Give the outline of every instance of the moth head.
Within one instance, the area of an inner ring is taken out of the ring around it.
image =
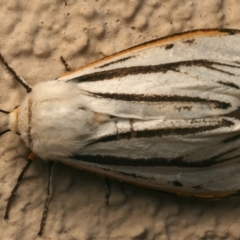
[[[19,106],[16,106],[13,111],[12,110],[9,114],[9,119],[8,124],[9,130],[14,132],[19,135],[20,133],[19,134],[18,123],[18,116]]]
[[[21,137],[24,141],[28,147],[30,147],[29,144],[28,136],[29,128],[29,120],[28,122],[29,116],[29,96],[27,95],[21,105],[15,107],[13,111],[9,112],[2,110],[0,110],[0,112],[4,113],[9,115],[8,124],[8,129],[0,133],[0,135],[2,135],[7,132],[10,131],[12,131],[21,136]]]

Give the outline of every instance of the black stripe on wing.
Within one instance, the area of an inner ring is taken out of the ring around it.
[[[206,158],[199,161],[194,161],[194,159],[186,161],[186,159],[190,159],[193,152],[190,153],[190,155],[186,154],[175,158],[164,158],[158,157],[150,158],[136,158],[132,159],[130,158],[111,155],[83,155],[77,154],[69,157],[70,158],[102,165],[130,166],[145,166],[151,167],[155,166],[182,167],[210,167],[210,166],[228,161],[238,158],[240,159],[240,153],[239,148],[233,147],[224,151],[220,153],[222,144],[227,144],[238,140],[240,135],[236,133],[236,136],[227,138],[219,142],[219,150],[217,154],[207,159]],[[87,146],[100,143],[105,143],[107,148],[108,142],[124,140],[129,140],[139,138],[145,138],[158,137],[170,135],[183,135],[201,133],[214,130],[219,128],[226,127],[230,127],[234,125],[234,123],[225,119],[222,119],[215,123],[214,125],[189,128],[173,128],[152,130],[136,131],[135,130],[133,135],[132,132],[123,133],[115,135],[103,137],[94,141],[90,142]],[[119,151],[124,150],[120,148]],[[126,141],[126,145],[128,144]]]
[[[235,84],[231,82],[218,81],[218,83],[231,88],[240,89],[239,86],[238,86]]]
[[[165,102],[169,102],[190,103],[195,103],[204,104],[208,106],[209,107],[220,109],[227,109],[232,107],[231,103],[215,100],[206,99],[198,97],[181,96],[175,95],[155,95],[157,94],[150,95],[138,94],[112,93],[93,93],[86,91],[81,93],[84,94],[97,98],[116,100],[134,102],[142,102],[144,103],[149,102],[156,103]],[[183,107],[183,108],[187,108],[191,109],[191,105]]]
[[[117,60],[113,61],[110,62],[97,67],[98,68],[102,68],[107,67],[111,65],[118,64],[116,63],[124,62],[130,59],[136,57],[134,56],[130,56],[122,58],[121,58]]]
[[[240,70],[240,67],[236,65],[227,64],[219,62],[212,61],[204,59],[197,59],[199,60],[194,60],[182,61],[170,63],[154,65],[135,66],[122,68],[119,68],[108,70],[86,74],[69,80],[67,81],[79,83],[84,82],[90,82],[106,80],[112,80],[112,79],[125,77],[131,75],[145,74],[160,73],[167,73],[168,71],[172,71],[179,72],[181,67],[183,66],[188,67],[198,66],[199,67],[205,67],[212,70],[221,72],[230,75],[235,75],[234,73],[217,68],[215,67],[217,66],[221,67],[222,66],[233,68],[239,68]]]
[[[123,157],[112,156],[94,155],[73,155],[69,157],[76,160],[103,165],[125,166],[152,167],[178,167],[197,168],[210,167],[216,164],[222,163],[228,161],[238,158],[240,158],[240,153],[238,148],[233,148],[210,158],[195,162],[190,162],[185,160],[187,156],[182,156],[175,158],[170,159],[162,158],[140,158],[134,159]],[[227,155],[232,153],[237,150],[236,155],[229,157]],[[226,155],[225,159],[223,157]]]
[[[86,146],[87,146],[98,143],[104,143],[113,141],[117,141],[125,139],[130,140],[128,139],[137,138],[149,138],[166,136],[173,135],[179,135],[183,136],[184,135],[202,133],[225,127],[230,127],[234,125],[234,123],[228,120],[224,119],[219,119],[221,120],[216,121],[211,125],[201,126],[195,127],[197,126],[189,127],[174,127],[170,128],[152,129],[146,129],[139,131],[135,130],[132,127],[130,132],[120,133],[112,135],[105,136],[101,138],[95,139],[89,142]],[[189,122],[193,124],[196,123],[196,120],[189,120]],[[203,121],[204,123],[204,118]],[[133,133],[134,130],[134,135]]]

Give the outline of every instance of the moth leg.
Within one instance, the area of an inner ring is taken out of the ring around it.
[[[15,71],[5,60],[1,54],[0,52],[0,60],[10,73],[12,74],[16,81],[17,81],[26,89],[27,93],[31,92],[32,88],[31,87],[22,77],[18,75]]]
[[[71,69],[64,58],[62,57],[64,56],[60,56],[60,59],[65,68],[67,72],[71,71]]]
[[[5,114],[9,114],[11,112],[0,109],[0,112]]]
[[[52,198],[52,181],[53,171],[53,167],[55,162],[51,161],[50,162],[49,171],[48,186],[47,199],[46,199],[41,220],[40,227],[38,234],[38,236],[42,236],[42,235],[46,221],[48,211],[48,207],[50,202]]]
[[[110,182],[108,178],[103,177],[99,176],[102,181],[103,181],[105,189],[105,202],[107,206],[109,204],[110,190]]]
[[[4,216],[4,218],[6,221],[9,217],[9,212],[13,201],[17,191],[25,176],[30,166],[34,160],[35,158],[33,153],[30,153],[26,164],[22,170],[12,191],[8,199],[6,208]]]

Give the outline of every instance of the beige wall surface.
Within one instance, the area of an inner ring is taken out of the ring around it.
[[[38,82],[55,79],[66,71],[58,58],[63,55],[72,69],[143,42],[171,34],[194,29],[221,28],[233,28],[240,29],[240,0],[210,0],[196,1],[184,0],[180,1],[174,0],[165,1],[153,0],[144,1],[134,0],[111,1],[95,0],[86,1],[82,0],[36,0],[32,1],[0,0],[0,51],[11,66],[32,86]],[[100,178],[92,174],[80,171],[58,163],[54,168],[53,175],[53,198],[49,207],[49,212],[42,239],[108,239],[112,240],[123,239],[181,240],[214,239],[240,239],[240,230],[239,226],[240,206],[238,197],[216,201],[209,201],[179,197],[145,189],[117,182],[111,180],[111,194],[108,207],[105,203],[105,194],[104,185]],[[8,133],[0,138],[0,219],[1,239],[36,239],[47,191],[49,163],[37,159],[31,167],[17,193],[10,212],[10,220],[4,221],[3,217],[8,197],[25,162],[28,151],[18,135]],[[0,63],[0,108],[11,111],[16,105],[19,105],[26,94],[24,90]],[[7,129],[7,116],[0,114],[0,130]]]

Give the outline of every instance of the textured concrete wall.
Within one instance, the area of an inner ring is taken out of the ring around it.
[[[145,1],[133,0],[112,1],[92,0],[87,1],[79,0],[36,0],[32,1],[0,0],[0,51],[15,70],[32,85],[38,82],[54,79],[64,73],[64,68],[59,59],[62,54],[73,69],[105,56],[152,39],[179,32],[200,28],[220,28],[224,27],[240,29],[240,0],[220,0],[203,1],[177,0],[162,1],[154,0]],[[239,197],[218,201],[199,200],[179,197],[136,187],[111,181],[111,193],[109,206],[105,206],[104,196],[105,192],[103,182],[96,176],[59,164],[54,167],[53,180],[53,191],[54,197],[51,201],[43,239],[79,239],[83,240],[94,239],[148,239],[155,240],[236,239],[240,239],[239,219],[240,213]],[[35,239],[39,226],[47,191],[48,171],[49,167],[48,163],[37,160],[29,171],[15,198],[8,221],[2,220],[4,213],[7,199],[25,162],[28,152],[24,144],[16,134],[8,133],[0,138],[0,219],[1,239]],[[12,78],[2,65],[0,65],[0,107],[6,110],[11,110],[20,103],[26,94],[23,88],[17,83]],[[6,129],[7,117],[0,114],[0,130]]]

